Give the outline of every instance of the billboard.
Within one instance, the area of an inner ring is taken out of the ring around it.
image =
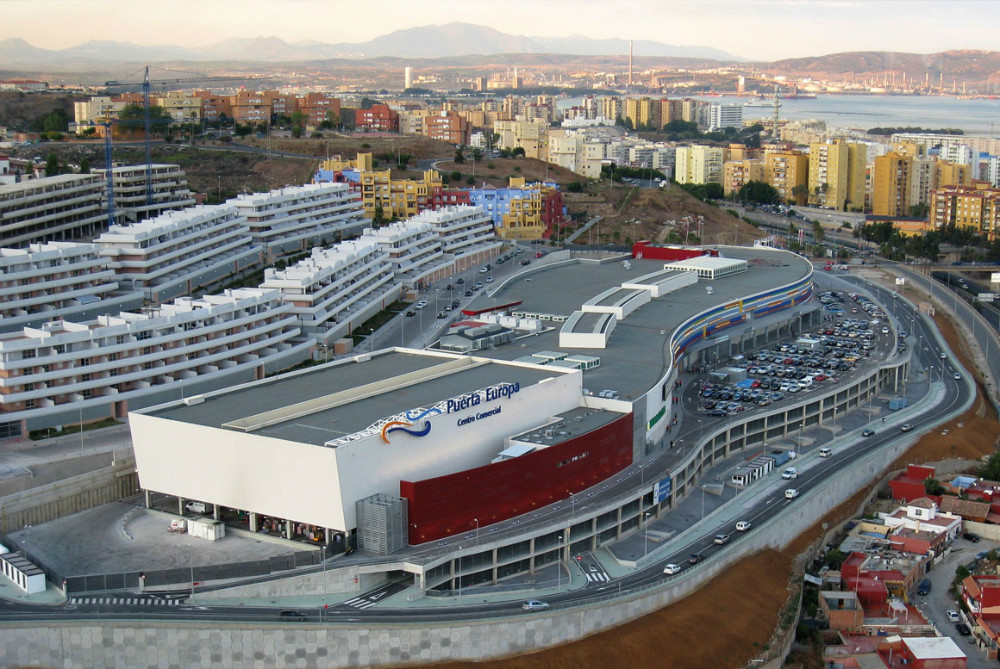
[[[668,498],[672,491],[672,480],[669,476],[663,479],[662,479],[655,484],[653,489],[654,499],[654,503],[658,504]]]

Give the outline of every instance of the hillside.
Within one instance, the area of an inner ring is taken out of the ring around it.
[[[1000,82],[1000,51],[985,51],[958,50],[929,54],[890,52],[847,52],[814,57],[781,60],[761,65],[765,71],[772,74],[795,75],[806,75],[820,79],[827,78],[838,79],[849,77],[858,82],[868,78],[883,78],[888,71],[894,71],[898,83],[904,73],[908,81],[921,82],[928,78],[932,86],[938,85],[942,74],[945,83],[950,85],[953,81],[975,83],[985,82],[994,83]]]

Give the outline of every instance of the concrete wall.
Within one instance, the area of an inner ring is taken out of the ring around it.
[[[26,525],[37,525],[104,504],[111,503],[136,494],[139,490],[134,458],[120,459],[112,466],[0,498],[0,533],[6,534],[22,528]]]

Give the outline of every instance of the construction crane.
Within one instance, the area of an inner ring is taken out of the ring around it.
[[[121,82],[114,80],[105,82],[105,88],[124,87],[132,87],[141,86],[143,94],[143,118],[145,141],[146,175],[146,207],[152,207],[153,202],[152,169],[150,127],[150,81],[149,74],[150,66],[146,65],[144,71],[143,82]],[[155,80],[154,84],[186,84],[203,83],[211,81],[246,81],[248,77],[202,77]],[[110,161],[108,166],[110,171]]]

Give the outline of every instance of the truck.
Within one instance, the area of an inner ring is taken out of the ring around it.
[[[909,403],[908,397],[894,397],[889,400],[888,406],[890,410],[895,411],[902,409],[907,407]]]

